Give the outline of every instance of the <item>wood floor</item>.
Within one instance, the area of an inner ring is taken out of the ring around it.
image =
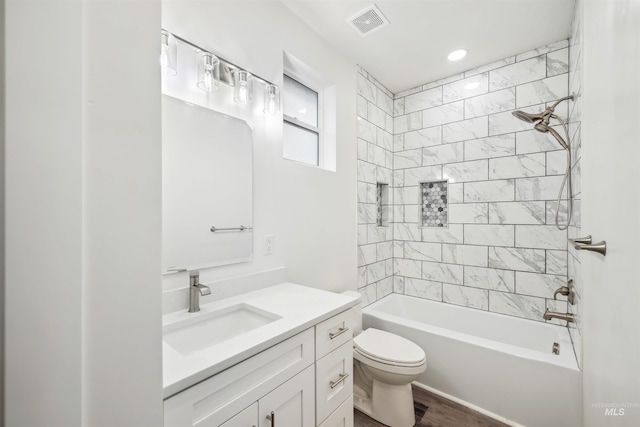
[[[413,389],[416,418],[416,427],[508,427],[507,425],[461,405],[419,388],[415,387]],[[355,409],[355,427],[384,427],[384,425],[370,418]]]

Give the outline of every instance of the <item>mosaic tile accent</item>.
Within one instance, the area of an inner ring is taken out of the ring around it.
[[[422,200],[422,226],[427,227],[444,227],[448,226],[448,210],[447,201],[448,185],[447,181],[437,181],[433,182],[424,182],[420,184]]]

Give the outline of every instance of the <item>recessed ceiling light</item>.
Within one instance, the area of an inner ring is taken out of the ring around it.
[[[464,87],[468,90],[471,90],[479,87],[479,82],[473,82],[468,84]]]
[[[468,52],[464,49],[460,49],[452,52],[448,55],[448,60],[453,61],[457,61],[465,57],[467,53]]]

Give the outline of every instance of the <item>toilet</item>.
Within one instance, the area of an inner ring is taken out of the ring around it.
[[[421,374],[426,370],[426,359],[424,351],[412,341],[391,333],[377,329],[371,328],[362,331],[362,315],[361,304],[355,307],[354,332],[354,407],[379,422],[392,427],[411,427],[415,425],[414,405],[411,384]],[[348,291],[354,296],[359,296],[358,292]]]

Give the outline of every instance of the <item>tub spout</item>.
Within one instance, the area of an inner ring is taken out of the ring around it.
[[[574,317],[572,313],[563,313],[553,312],[546,309],[546,310],[543,317],[547,321],[552,319],[555,318],[569,322],[575,322]]]

